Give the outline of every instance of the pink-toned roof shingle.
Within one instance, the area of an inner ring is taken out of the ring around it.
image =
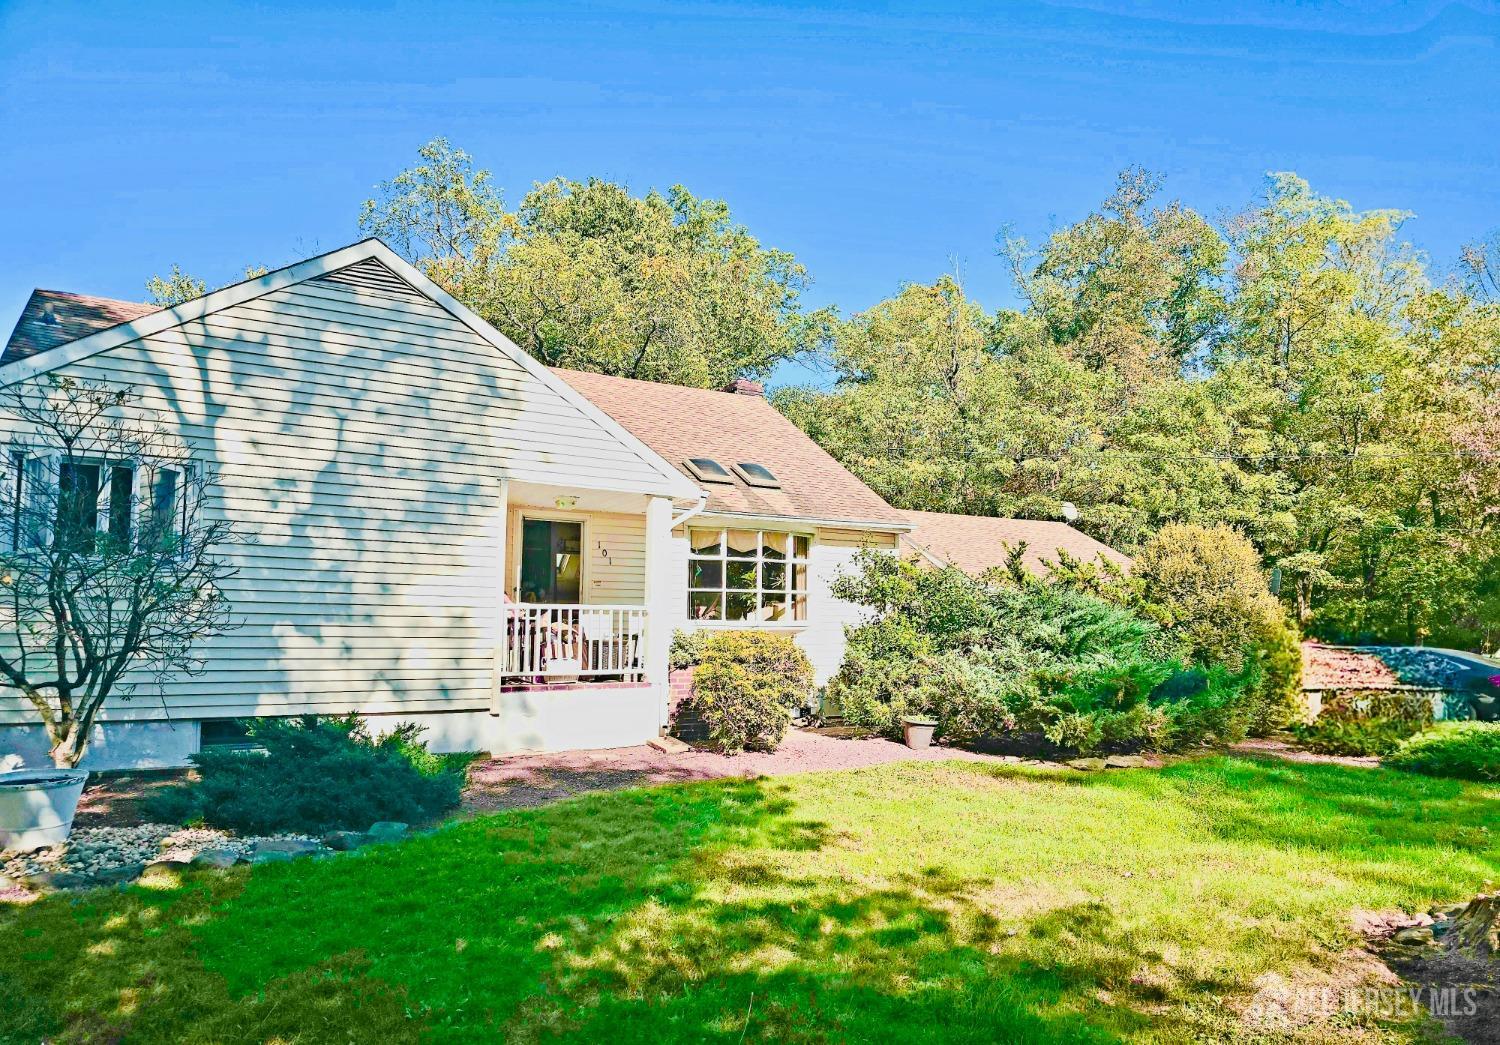
[[[945,564],[975,576],[993,567],[1003,566],[1008,549],[1025,543],[1022,562],[1031,572],[1040,575],[1048,571],[1048,562],[1055,562],[1061,550],[1082,561],[1089,562],[1102,557],[1128,570],[1133,562],[1129,557],[1062,522],[987,517],[904,510],[900,513],[914,526],[913,531],[902,539],[905,543],[922,549]]]
[[[0,365],[5,365],[160,310],[159,306],[36,288],[32,293],[0,357]]]
[[[556,368],[557,374],[689,478],[693,478],[709,496],[709,511],[842,522],[888,523],[896,530],[905,529],[905,518],[832,457],[760,395],[677,386]],[[772,471],[781,482],[781,489],[752,488],[736,476],[732,483],[702,482],[683,463],[693,457],[710,457],[728,468],[739,462],[759,463]]]

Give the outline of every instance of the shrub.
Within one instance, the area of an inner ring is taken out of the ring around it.
[[[1384,764],[1393,768],[1415,773],[1480,781],[1500,781],[1500,723],[1461,722],[1441,724],[1406,740]]]
[[[1241,672],[1232,672],[1223,665],[1180,669],[1152,694],[1152,702],[1161,708],[1167,720],[1164,747],[1177,749],[1194,746],[1234,744],[1247,735],[1257,710],[1256,695],[1263,691],[1263,678],[1260,666],[1250,662]]]
[[[1254,649],[1283,620],[1284,611],[1268,587],[1258,555],[1249,540],[1226,526],[1205,527],[1188,524],[1171,524],[1150,538],[1134,561],[1134,577],[1140,587],[1142,606],[1146,613],[1188,644],[1191,659],[1202,664],[1222,663],[1237,671],[1242,666],[1246,651]]]
[[[712,632],[703,645],[693,684],[694,701],[717,747],[730,753],[747,749],[774,750],[789,728],[791,711],[806,701],[812,690],[812,666],[805,653],[786,635],[744,630]]]
[[[1321,717],[1313,723],[1295,725],[1292,731],[1301,743],[1310,750],[1322,754],[1364,756],[1382,756],[1392,753],[1406,740],[1422,730],[1421,724],[1413,721],[1387,717],[1346,719]]]
[[[679,630],[674,632],[669,652],[669,666],[674,669],[683,669],[695,666],[702,661],[704,647],[710,636],[710,632],[701,629],[693,630]]]
[[[1300,636],[1284,611],[1276,615],[1251,647],[1260,671],[1258,684],[1251,689],[1247,731],[1250,735],[1263,736],[1303,720],[1306,710],[1302,689],[1302,656]]]
[[[419,739],[421,728],[407,723],[374,740],[358,717],[330,718],[304,717],[259,719],[248,730],[263,750],[206,750],[192,757],[201,779],[182,788],[161,791],[150,800],[149,815],[170,822],[198,822],[247,834],[287,832],[319,833],[337,829],[362,830],[381,819],[420,823],[458,805],[463,783],[463,757],[433,755]]]

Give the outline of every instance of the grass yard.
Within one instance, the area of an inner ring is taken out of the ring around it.
[[[1471,895],[1500,873],[1500,788],[1372,770],[1212,758],[1154,771],[1066,774],[966,763],[905,763],[857,771],[633,789],[468,821],[405,843],[323,861],[273,865],[116,892],[52,899],[0,912],[0,1039],[21,1041],[466,1040],[1039,1042],[1245,1040],[1236,1015],[1267,982],[1357,983],[1367,970],[1349,956],[1353,909],[1418,908]],[[1341,1020],[1294,1030],[1296,1040],[1429,1041],[1425,1027]]]

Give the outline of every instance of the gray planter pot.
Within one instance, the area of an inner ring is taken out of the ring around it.
[[[75,769],[30,769],[0,774],[0,848],[28,851],[65,842],[70,834],[76,808],[89,772]]]
[[[1476,720],[1490,722],[1500,720],[1500,697],[1492,694],[1480,694],[1472,698],[1471,704]]]
[[[911,717],[907,717],[903,720],[904,740],[907,747],[914,749],[924,749],[930,747],[937,723],[934,719]]]

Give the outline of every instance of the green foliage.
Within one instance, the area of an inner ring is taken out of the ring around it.
[[[1500,781],[1500,723],[1461,722],[1440,724],[1413,737],[1402,744],[1384,764],[1392,768],[1420,774],[1480,781]]]
[[[836,381],[832,389],[783,389],[775,400],[790,418],[893,503],[900,507],[1056,519],[1065,500],[1079,506],[1081,528],[1125,552],[1137,552],[1165,525],[1228,526],[1249,538],[1257,565],[1278,568],[1295,627],[1315,636],[1491,649],[1500,643],[1500,535],[1491,512],[1500,496],[1500,296],[1494,292],[1497,247],[1475,247],[1467,256],[1469,285],[1433,285],[1426,261],[1401,238],[1402,212],[1361,211],[1317,193],[1293,174],[1274,174],[1261,197],[1219,229],[1177,202],[1158,202],[1156,179],[1130,170],[1101,208],[1033,249],[1012,235],[1003,244],[1025,307],[988,313],[951,277],[909,286],[857,316],[830,323],[826,348]]]
[[[592,178],[579,182],[559,178],[534,186],[511,211],[485,169],[476,170],[471,157],[439,137],[419,149],[420,161],[381,186],[379,197],[365,202],[360,227],[389,241],[437,282],[545,364],[701,387],[721,387],[737,376],[763,377],[780,361],[803,351],[817,333],[819,316],[804,316],[797,301],[807,276],[789,253],[762,246],[744,227],[734,222],[724,201],[697,198],[681,186],[636,196],[619,184]]]
[[[751,630],[714,630],[701,648],[701,657],[693,678],[693,699],[719,749],[732,753],[748,749],[774,751],[787,731],[792,710],[806,703],[812,691],[812,665],[790,636]]]
[[[1421,725],[1407,720],[1386,717],[1351,719],[1320,718],[1314,723],[1293,725],[1292,731],[1302,745],[1312,751],[1323,754],[1359,756],[1384,756],[1397,750],[1404,741],[1418,733],[1422,729]]]
[[[1072,751],[1147,747],[1165,749],[1240,740],[1251,722],[1263,671],[1255,662],[1235,672],[1222,665],[1186,670],[1176,659],[1177,646],[1155,623],[1069,583],[1042,581],[1000,573],[981,582],[952,569],[932,570],[880,553],[863,553],[855,571],[835,581],[835,592],[874,611],[871,620],[848,631],[846,660],[828,686],[828,703],[850,723],[897,736],[903,716],[918,714],[935,716],[944,739],[955,741],[1031,736]]]
[[[689,630],[679,629],[674,631],[669,651],[669,666],[674,669],[683,669],[695,666],[702,661],[705,647],[712,633],[702,629]]]
[[[1306,710],[1302,689],[1302,674],[1303,664],[1300,637],[1284,612],[1260,635],[1252,648],[1260,677],[1253,694],[1253,704],[1247,728],[1251,735],[1262,736],[1283,728],[1303,717]]]
[[[199,822],[247,834],[286,832],[319,833],[336,829],[363,830],[381,819],[421,823],[457,806],[464,781],[462,759],[431,754],[419,739],[422,728],[406,723],[377,738],[372,738],[362,720],[353,715],[342,718],[295,717],[259,719],[248,730],[262,750],[206,750],[192,757],[201,778],[183,788],[159,790],[150,801],[149,816],[168,822]]]
[[[151,303],[164,308],[169,308],[202,296],[209,291],[206,282],[181,271],[175,263],[166,277],[154,275],[147,281],[146,288]],[[254,279],[266,274],[268,270],[265,266],[245,266],[242,279]]]
[[[1192,524],[1172,524],[1164,527],[1144,544],[1134,561],[1133,575],[1140,585],[1141,609],[1165,628],[1170,629],[1185,643],[1189,657],[1196,662],[1226,664],[1237,669],[1242,665],[1246,652],[1281,623],[1282,611],[1267,586],[1258,555],[1247,539],[1225,526],[1205,527]]]

